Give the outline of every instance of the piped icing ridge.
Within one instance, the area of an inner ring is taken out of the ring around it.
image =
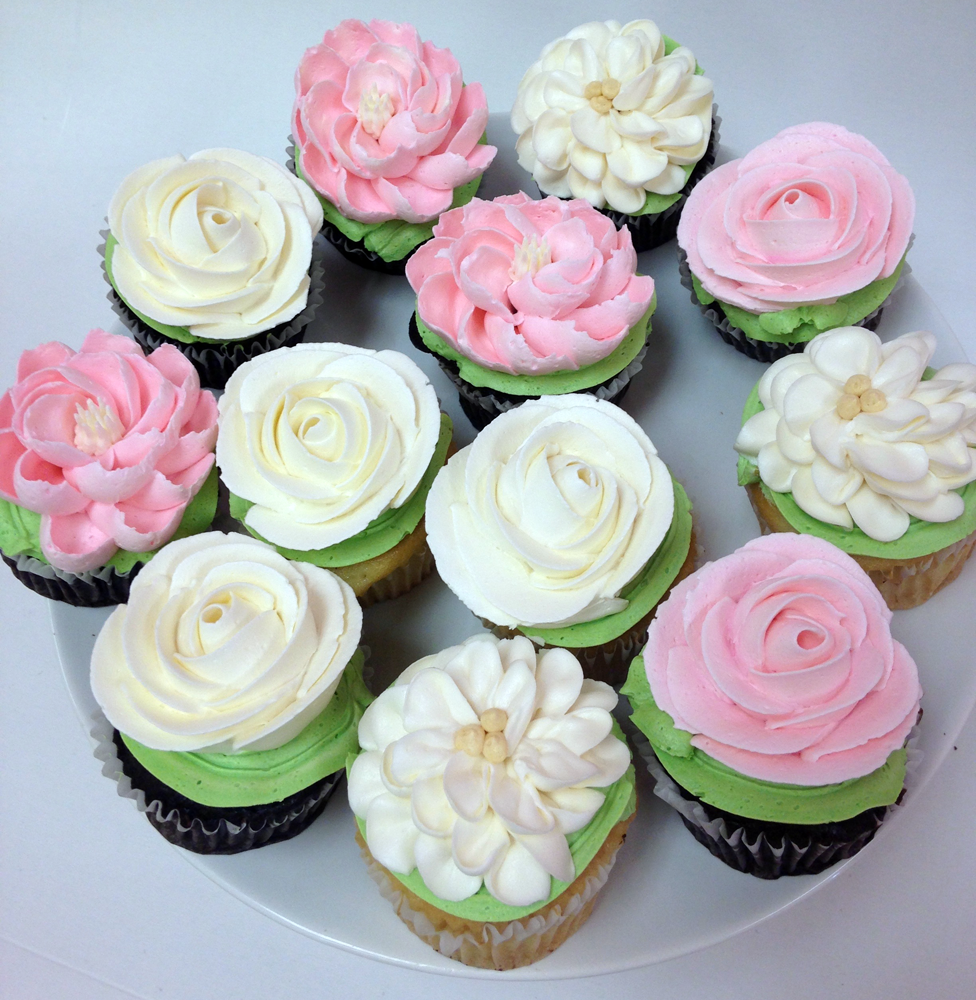
[[[553,879],[571,883],[576,873],[566,836],[585,827],[604,803],[604,789],[619,780],[630,766],[630,751],[611,731],[616,695],[608,685],[584,678],[578,661],[564,649],[536,651],[529,639],[501,640],[483,634],[413,664],[366,711],[358,729],[362,752],[348,772],[350,807],[366,824],[366,840],[373,857],[392,871],[405,874],[417,869],[431,892],[447,901],[465,900],[485,886],[493,897],[509,906],[523,906],[547,899]]]
[[[644,19],[622,25],[615,21],[586,23],[546,46],[521,81],[511,117],[512,128],[520,135],[516,147],[521,165],[530,172],[544,194],[585,199],[596,208],[608,207],[631,215],[642,211],[648,192],[664,195],[679,193],[689,177],[683,166],[696,163],[705,154],[712,123],[712,83],[697,73],[694,55],[685,46],[669,46],[654,22]]]
[[[229,491],[253,503],[244,519],[246,526],[274,544],[297,550],[323,549],[356,535],[387,510],[402,506],[414,492],[428,468],[442,429],[437,397],[426,376],[413,361],[396,351],[379,351],[336,343],[311,343],[276,350],[247,362],[234,372],[221,399],[217,462]]]
[[[426,325],[467,358],[487,368],[517,374],[538,375],[590,366],[612,353],[649,308],[654,292],[653,278],[636,274],[637,260],[629,229],[617,230],[613,223],[582,200],[564,201],[551,197],[536,202],[521,193],[488,201],[478,199],[444,214],[434,229],[434,239],[421,247],[407,263],[406,274],[418,297],[418,313]]]
[[[0,496],[41,516],[40,543],[45,558],[57,568],[79,574],[102,566],[120,549],[146,553],[168,541],[176,530],[190,501],[205,481],[214,463],[213,449],[217,434],[217,406],[213,397],[201,389],[195,368],[173,347],[164,345],[147,356],[131,339],[93,329],[78,352],[59,342],[50,342],[22,353],[18,366],[17,383],[0,398]]]
[[[351,588],[331,572],[306,563],[290,563],[270,546],[247,536],[210,532],[179,540],[163,548],[133,582],[128,603],[117,607],[100,631],[92,653],[92,693],[114,727],[151,749],[218,753],[274,749],[290,741],[326,707],[359,643],[363,614]]]
[[[628,605],[619,593],[636,576],[659,547],[673,520],[675,500],[670,474],[641,427],[620,408],[582,393],[531,400],[499,416],[439,471],[427,499],[428,541],[442,578],[469,609],[499,625],[553,627],[594,620],[620,611]]]
[[[670,717],[676,730],[691,733],[690,745],[739,772],[761,780],[807,786],[831,784],[867,775],[883,765],[891,753],[901,748],[918,715],[921,692],[914,660],[889,632],[892,615],[874,585],[851,557],[824,541],[808,535],[776,534],[753,540],[729,556],[708,564],[676,586],[651,623],[643,658],[654,703]]]
[[[426,223],[451,207],[454,189],[464,186],[482,174],[494,158],[496,147],[480,144],[489,113],[481,84],[463,85],[460,67],[450,51],[421,40],[412,25],[374,20],[369,23],[351,19],[326,32],[322,42],[306,51],[296,72],[292,125],[303,173],[312,185],[346,216],[364,223],[380,223],[397,218],[412,223]]]
[[[128,174],[114,194],[108,212],[109,231],[117,242],[111,253],[111,281],[125,303],[155,323],[187,329],[192,336],[206,340],[240,340],[285,323],[303,310],[307,301],[313,239],[323,225],[322,209],[311,188],[273,160],[231,148],[206,149],[186,158],[179,154],[147,164]]]
[[[691,191],[678,225],[678,243],[687,255],[690,268],[705,290],[717,299],[753,313],[766,313],[801,305],[830,304],[843,296],[892,275],[908,248],[914,216],[914,197],[908,183],[868,140],[837,125],[816,122],[787,128],[740,159],[715,168]]]
[[[904,536],[912,517],[937,523],[953,521],[964,513],[964,502],[957,490],[976,479],[976,365],[955,362],[924,378],[937,343],[929,332],[910,333],[884,344],[877,335],[856,326],[825,332],[809,343],[802,354],[790,355],[772,364],[756,386],[763,409],[745,421],[734,447],[757,466],[760,479],[773,491],[791,494],[799,508],[818,520],[850,530],[855,525],[872,539],[888,543]]]

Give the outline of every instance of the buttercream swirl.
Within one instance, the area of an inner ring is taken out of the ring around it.
[[[416,489],[431,460],[441,427],[436,393],[416,363],[396,351],[378,351],[335,343],[309,343],[281,349],[254,358],[233,372],[221,401],[217,460],[223,480],[232,493],[252,502],[244,523],[268,541],[292,550],[323,549],[355,535],[388,509],[401,506]]]
[[[690,193],[679,222],[677,237],[692,271],[706,291],[719,300],[758,314],[802,305],[831,304],[841,297],[892,275],[907,250],[914,218],[914,197],[908,183],[867,139],[834,124],[811,123],[787,128],[740,159],[713,169]]]
[[[15,385],[0,398],[0,496],[40,515],[40,543],[45,559],[58,568],[78,574],[103,566],[120,548],[146,553],[172,538],[189,503],[203,484],[214,463],[213,451],[217,433],[217,408],[213,396],[201,390],[196,370],[175,348],[165,344],[147,356],[131,339],[92,329],[78,352],[59,342],[49,342],[21,354]]]
[[[366,843],[375,858],[392,871],[407,874],[416,868],[429,889],[445,901],[465,900],[484,885],[493,897],[510,906],[528,905],[548,898],[552,878],[571,883],[576,874],[566,835],[584,828],[603,803],[603,789],[621,778],[631,762],[627,746],[610,732],[617,696],[609,685],[584,678],[578,661],[564,649],[537,651],[527,638],[500,640],[482,634],[413,664],[366,710],[358,728],[362,750],[348,774],[350,806],[366,823]]]
[[[186,328],[198,339],[240,340],[288,321],[305,308],[310,281],[309,274],[313,239],[323,225],[322,209],[310,187],[273,160],[237,150],[219,148],[200,151],[187,158],[179,154],[141,166],[122,181],[109,206],[108,223],[117,244],[112,253],[111,270],[114,285],[127,304],[157,323]]]
[[[428,540],[441,577],[471,610],[499,625],[551,627],[589,621],[624,609],[628,602],[618,595],[650,559],[668,531],[675,507],[671,476],[641,427],[620,408],[583,393],[534,399],[499,416],[439,472],[426,501]]]
[[[917,717],[921,694],[915,662],[890,633],[891,613],[871,580],[854,560],[829,543],[811,536],[786,533],[757,538],[723,559],[708,564],[676,586],[651,623],[643,658],[654,702],[673,719],[675,728],[692,733],[691,745],[738,772],[763,780],[805,786],[831,784],[866,775],[883,765],[891,752],[901,748]]]
[[[956,490],[976,479],[976,365],[953,363],[922,379],[937,344],[928,332],[910,333],[884,344],[876,334],[856,326],[826,332],[809,343],[802,354],[786,356],[773,364],[758,383],[758,395],[764,409],[744,423],[734,447],[757,464],[761,480],[774,492],[789,492],[802,510],[819,520],[848,529],[855,526],[877,541],[893,541],[906,533],[912,516],[928,522],[952,522],[964,512],[964,501]]]
[[[113,726],[151,749],[224,753],[277,748],[291,740],[326,707],[358,645],[363,615],[351,588],[331,572],[305,563],[290,563],[270,546],[247,536],[211,532],[178,540],[160,551],[133,582],[128,603],[117,607],[98,634],[92,654],[91,679],[93,694]]]
[[[396,218],[412,223],[426,223],[450,207],[454,190],[480,177],[495,156],[496,148],[480,143],[489,115],[481,84],[463,86],[460,67],[450,51],[421,40],[412,25],[380,21],[345,20],[325,35],[322,43],[307,50],[296,72],[292,131],[301,156],[301,169],[312,185],[347,217],[366,223],[381,223]]]
[[[653,278],[636,274],[637,258],[628,228],[619,230],[585,201],[533,200],[521,193],[488,201],[476,199],[445,214],[434,228],[434,239],[422,246],[407,263],[406,274],[418,297],[418,311],[424,323],[465,356],[490,369],[534,375],[588,366],[611,354],[647,310],[654,292]]]
[[[705,153],[711,129],[713,88],[710,80],[696,73],[696,57],[683,45],[666,54],[665,40],[654,22],[642,18],[622,25],[615,21],[586,23],[546,46],[522,79],[511,115],[512,128],[520,135],[516,146],[520,164],[532,174],[542,193],[584,199],[597,208],[607,206],[623,213],[637,214],[644,208],[647,192],[666,195],[681,191],[688,178],[681,165],[695,164]]]

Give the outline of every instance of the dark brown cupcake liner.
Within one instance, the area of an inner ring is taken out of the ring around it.
[[[155,829],[170,843],[198,854],[234,854],[290,839],[305,830],[320,814],[342,779],[345,770],[340,770],[277,802],[245,807],[212,807],[195,802],[163,783],[136,760],[115,729],[98,713],[91,735],[98,741],[94,756],[103,761],[102,773],[118,782],[118,791],[121,796],[133,799]]]
[[[112,567],[103,567],[98,570],[77,574],[58,569],[31,556],[23,554],[13,557],[0,553],[4,561],[18,580],[34,592],[44,597],[79,607],[107,607],[127,602],[131,583],[144,565],[140,561],[128,572],[120,573]]]

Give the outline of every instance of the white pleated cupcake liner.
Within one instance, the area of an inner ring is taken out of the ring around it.
[[[434,557],[425,541],[423,548],[413,555],[406,563],[392,571],[386,576],[373,583],[358,599],[363,608],[401,596],[426,579],[434,570]]]

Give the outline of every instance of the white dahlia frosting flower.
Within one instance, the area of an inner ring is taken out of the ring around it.
[[[527,638],[501,640],[483,634],[414,663],[365,712],[359,726],[360,753],[348,775],[350,806],[366,823],[366,842],[373,856],[391,871],[407,874],[416,868],[429,889],[442,899],[459,902],[486,886],[491,895],[507,905],[522,906],[547,898],[552,878],[571,883],[576,874],[566,835],[587,825],[605,800],[603,789],[622,777],[631,762],[627,746],[610,731],[617,697],[610,685],[584,678],[579,662],[564,649],[536,650]]]
[[[688,179],[682,165],[694,164],[704,156],[712,127],[712,81],[695,73],[696,59],[689,49],[680,45],[667,54],[664,36],[651,20],[634,20],[622,26],[616,21],[586,23],[546,46],[521,81],[511,117],[512,128],[519,134],[517,149],[520,164],[531,173],[543,193],[585,199],[598,208],[608,207],[631,215],[643,209],[647,192],[667,195],[679,192]]]
[[[810,342],[803,354],[788,355],[773,364],[758,383],[758,396],[764,408],[743,425],[734,447],[757,464],[760,478],[774,492],[790,492],[798,506],[816,519],[849,529],[856,525],[874,540],[893,541],[907,532],[911,516],[930,522],[952,522],[964,512],[963,498],[955,491],[976,479],[976,368],[968,363],[947,364],[926,381],[922,379],[937,344],[928,332],[910,333],[884,344],[876,334],[859,327],[842,327],[820,335]]]

